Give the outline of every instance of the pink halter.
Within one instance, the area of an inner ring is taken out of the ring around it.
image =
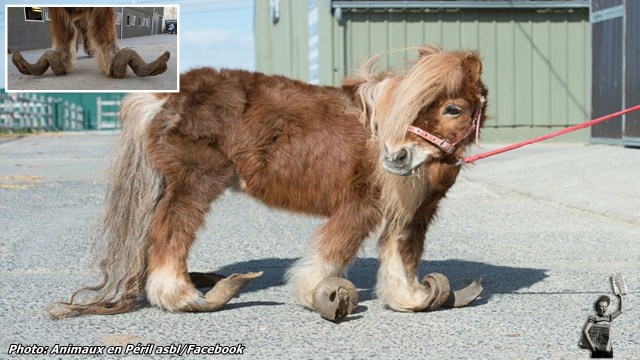
[[[482,107],[486,101],[485,96],[479,95],[479,102],[475,110],[471,127],[467,131],[463,137],[454,142],[450,142],[444,139],[438,137],[426,131],[414,126],[408,126],[408,132],[412,133],[434,144],[444,151],[448,154],[454,151],[457,145],[475,131],[475,137],[476,143],[478,145],[480,124],[482,113]]]

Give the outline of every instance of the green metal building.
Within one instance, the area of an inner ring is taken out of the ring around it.
[[[590,29],[588,0],[504,1],[480,0],[418,1],[272,0],[255,0],[255,26],[256,70],[271,74],[280,74],[317,84],[339,85],[342,78],[356,70],[360,61],[381,52],[423,44],[437,44],[446,49],[477,49],[483,58],[484,68],[483,78],[489,89],[489,119],[483,132],[483,140],[497,142],[516,141],[582,122],[590,116]],[[381,67],[402,68],[415,54],[396,50],[380,62]],[[561,137],[561,141],[573,140],[588,141],[588,130]]]

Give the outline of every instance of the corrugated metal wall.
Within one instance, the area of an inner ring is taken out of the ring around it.
[[[306,0],[279,0],[279,18],[276,22],[272,21],[271,9],[269,0],[256,0],[255,11],[255,30],[256,70],[271,74],[281,74],[301,80],[307,81],[309,76],[308,67],[308,29],[307,16],[308,6]]]
[[[337,85],[344,76],[353,73],[361,60],[383,51],[422,44],[438,44],[447,49],[478,49],[484,61],[484,78],[489,90],[489,113],[491,117],[483,134],[492,141],[514,141],[547,132],[552,128],[563,127],[584,121],[590,116],[590,42],[588,9],[542,11],[534,9],[468,9],[431,11],[413,10],[373,10],[343,11],[341,24],[332,16],[326,1],[319,1],[320,83]],[[307,40],[295,38],[306,33],[306,1],[284,0],[280,2],[281,9],[280,20],[276,25],[268,26],[261,18],[269,9],[269,0],[257,0],[256,11],[256,36],[257,70],[269,73],[280,73],[307,81],[305,44]],[[403,67],[411,53],[395,52],[381,62],[381,67]],[[589,131],[582,131],[576,135],[560,138],[587,141]],[[286,48],[294,46],[278,42],[287,42],[298,45],[293,54],[288,54]],[[287,16],[297,18],[300,23],[293,25]],[[275,62],[268,67],[268,58]],[[297,60],[301,66],[293,66]]]

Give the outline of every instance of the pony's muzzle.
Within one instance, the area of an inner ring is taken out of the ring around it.
[[[410,174],[414,167],[412,165],[412,153],[409,149],[405,148],[400,148],[399,150],[391,151],[385,145],[382,157],[382,161],[385,169],[390,172],[399,175],[406,176]]]

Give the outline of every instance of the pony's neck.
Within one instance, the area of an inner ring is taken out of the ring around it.
[[[385,170],[381,160],[382,148],[381,142],[375,138],[371,138],[368,142],[367,150],[370,155],[363,158],[368,162],[371,169],[371,184],[377,196],[380,211],[383,213],[387,226],[397,227],[400,228],[405,226],[415,217],[418,210],[423,203],[428,194],[430,187],[427,181],[428,177],[425,176],[427,169],[424,165],[417,168],[411,176],[401,176],[393,174]]]

